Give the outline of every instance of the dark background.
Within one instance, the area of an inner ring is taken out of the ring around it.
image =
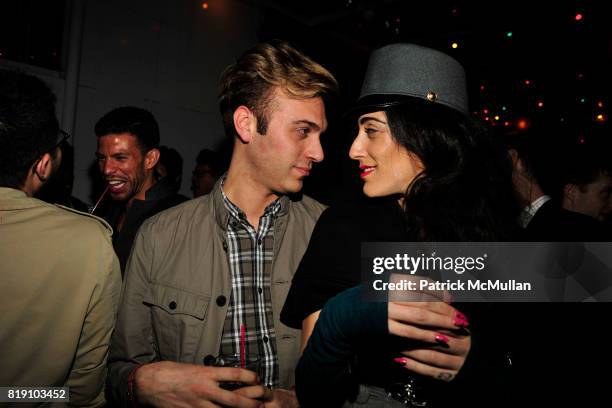
[[[605,1],[490,1],[334,0],[287,1],[277,0],[241,1],[260,10],[258,40],[278,38],[288,40],[331,70],[339,80],[342,93],[341,101],[330,110],[330,128],[323,142],[327,159],[318,166],[306,186],[306,191],[327,203],[337,195],[360,185],[355,168],[346,155],[354,132],[340,120],[341,114],[358,96],[370,52],[377,47],[396,42],[410,42],[438,49],[454,57],[466,67],[472,115],[497,131],[519,131],[537,122],[551,124],[551,132],[560,126],[568,131],[561,136],[570,143],[589,144],[595,133],[610,140],[609,111],[612,65],[612,38],[609,12]],[[66,10],[69,4],[68,0],[3,0],[0,4],[0,58],[22,62],[61,72],[65,66]],[[226,29],[240,30],[239,24]]]

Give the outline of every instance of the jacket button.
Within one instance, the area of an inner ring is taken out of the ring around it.
[[[177,306],[177,303],[175,301],[171,301],[168,306],[171,310],[175,310]]]
[[[215,357],[214,356],[209,354],[210,355],[205,356],[203,362],[205,366],[209,366],[213,365],[215,361]]]
[[[227,300],[225,296],[223,295],[221,295],[216,298],[216,304],[220,307],[224,306],[226,304]]]

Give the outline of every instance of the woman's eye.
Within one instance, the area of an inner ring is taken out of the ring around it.
[[[372,135],[377,132],[377,129],[374,128],[370,128],[366,127],[365,129],[364,127],[364,131],[368,136]]]

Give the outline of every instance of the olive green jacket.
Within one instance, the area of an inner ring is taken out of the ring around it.
[[[104,384],[109,343],[119,302],[121,283],[119,264],[111,243],[111,229],[105,222],[92,216],[63,208],[29,197],[21,191],[9,188],[0,188],[0,308],[2,315],[0,326],[0,386],[70,386],[70,405],[86,407],[104,405]]]
[[[136,364],[165,360],[197,364],[203,364],[204,357],[218,355],[226,315],[231,291],[231,275],[225,240],[229,214],[223,203],[220,182],[210,194],[187,202],[165,211],[147,220],[137,235],[127,267],[117,325],[111,344],[108,384],[114,403],[127,404],[127,377]],[[300,353],[300,331],[288,327],[280,322],[280,314],[294,274],[307,246],[314,226],[325,206],[304,195],[299,201],[282,196],[280,213],[274,224],[274,255],[271,280],[272,305],[279,363],[281,388],[289,388],[294,385],[294,372]]]

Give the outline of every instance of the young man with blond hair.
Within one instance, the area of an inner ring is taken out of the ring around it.
[[[229,171],[218,181],[211,193],[164,212],[148,220],[138,233],[127,269],[123,299],[112,344],[109,377],[111,392],[115,400],[158,406],[298,406],[293,392],[294,370],[299,356],[300,332],[281,323],[279,317],[292,277],[307,246],[313,228],[324,207],[313,199],[298,194],[313,165],[324,159],[319,137],[327,128],[324,100],[338,92],[336,80],[327,70],[284,42],[272,42],[255,45],[223,73],[219,102],[226,132],[235,142]],[[237,354],[242,350],[261,359],[260,375],[244,369],[208,366],[218,354]],[[225,381],[242,382],[244,387],[231,391],[219,387]]]

